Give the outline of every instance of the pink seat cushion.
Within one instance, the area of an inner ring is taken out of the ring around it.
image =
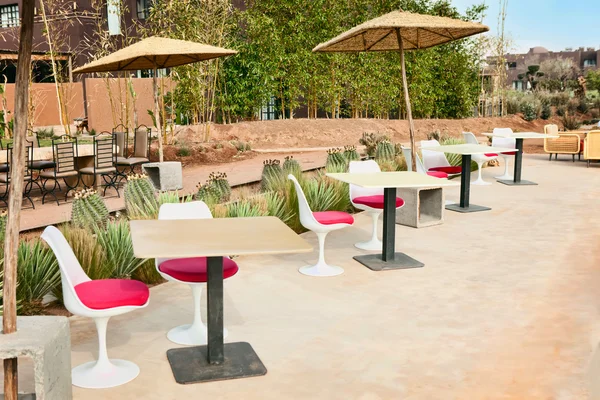
[[[351,225],[355,222],[353,216],[345,212],[335,211],[326,211],[322,212],[313,212],[313,216],[320,224],[324,225],[343,224],[347,224]]]
[[[515,151],[513,152],[504,152],[500,154],[507,155],[514,155],[518,152]]]
[[[371,196],[363,196],[352,199],[354,203],[364,205],[376,209],[384,209],[384,195],[373,195]],[[396,197],[396,208],[402,207],[404,204],[403,198]]]
[[[448,178],[448,174],[444,172],[438,171],[431,171],[427,172],[427,175],[438,178]]]
[[[487,157],[498,157],[498,154],[494,153],[485,153],[484,155]]]
[[[148,287],[140,281],[124,279],[105,279],[101,280],[94,280],[81,283],[75,286],[75,292],[82,303],[87,307],[91,309],[101,310],[127,306],[142,306],[148,301],[149,295]]]
[[[207,281],[207,257],[195,257],[193,258],[185,258],[168,260],[159,265],[159,270],[164,273],[180,281],[185,282],[199,283]],[[224,256],[223,261],[223,278],[225,279],[234,275],[238,272],[239,268],[234,261]]]
[[[429,169],[429,171],[439,172],[443,172],[449,174],[459,174],[463,171],[461,166],[447,166],[445,167],[437,167]]]

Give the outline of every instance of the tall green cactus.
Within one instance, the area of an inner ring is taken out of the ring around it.
[[[379,142],[377,146],[375,157],[377,161],[393,161],[395,157],[395,146],[388,140],[384,140]]]
[[[326,171],[330,173],[341,172],[345,172],[347,168],[347,162],[343,154],[343,150],[340,148],[334,148],[327,151],[328,154],[326,162]]]
[[[85,189],[75,193],[72,209],[72,214],[71,216],[72,222],[76,227],[88,229],[93,229],[104,226],[104,225],[108,220],[109,212],[103,200],[95,190],[91,189]]]
[[[145,174],[132,174],[128,176],[126,185],[124,191],[125,204],[128,215],[130,219],[140,219],[155,218],[158,211],[158,203],[157,201],[154,187],[151,182]]]
[[[207,205],[213,205],[219,203],[221,198],[221,193],[209,180],[203,185],[199,183],[197,186],[196,200],[204,201]]]
[[[286,156],[283,165],[283,171],[285,176],[286,176],[290,174],[294,175],[298,180],[302,173],[302,171],[301,167],[297,160],[294,159],[293,156]]]
[[[282,167],[279,160],[274,159],[270,159],[263,162],[263,169],[261,179],[261,190],[266,192],[269,191],[280,191],[284,187],[286,182]]]
[[[357,151],[356,146],[352,145],[348,145],[344,147],[343,157],[347,160],[347,162],[360,160],[360,157]]]
[[[231,197],[231,187],[228,181],[226,173],[214,172],[209,175],[208,183],[213,186],[214,189],[218,192],[219,196],[219,202],[228,202]]]

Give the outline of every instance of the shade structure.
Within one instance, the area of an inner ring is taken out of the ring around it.
[[[395,51],[399,52],[402,69],[403,86],[407,117],[409,124],[412,158],[412,170],[416,171],[416,165],[414,131],[411,106],[407,84],[404,51],[412,50],[425,49],[484,32],[489,31],[488,27],[482,24],[445,17],[412,13],[397,10],[363,23],[314,48],[312,52],[338,52]]]
[[[153,69],[153,82],[155,106],[155,111],[154,115],[158,132],[159,150],[159,161],[163,162],[163,150],[158,96],[157,69],[174,67],[236,54],[237,51],[194,42],[153,36],[145,39],[85,65],[74,70],[73,73],[91,73],[148,69]]]

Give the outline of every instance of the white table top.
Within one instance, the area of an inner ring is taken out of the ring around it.
[[[301,253],[312,251],[312,247],[302,238],[276,217],[249,217],[247,218],[225,218],[182,220],[140,220],[130,221],[131,233],[135,257],[141,258],[177,258],[209,256],[220,256],[262,254]]]
[[[502,134],[486,133],[482,133],[482,135],[490,137],[496,136],[497,137],[507,138],[524,139],[533,139],[556,138],[560,137],[557,135],[546,134],[534,132],[514,132],[511,134]]]
[[[487,146],[483,145],[467,144],[459,144],[457,145],[453,145],[437,146],[421,148],[421,150],[433,151],[446,153],[466,155],[488,154],[493,153],[515,152],[517,150],[513,148],[507,148]]]
[[[411,188],[430,187],[453,186],[458,186],[458,183],[450,181],[446,179],[442,179],[415,172],[401,171],[403,172],[355,173],[331,173],[325,174],[329,177],[347,183],[366,188]]]

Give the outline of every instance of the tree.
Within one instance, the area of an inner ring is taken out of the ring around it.
[[[573,81],[577,78],[576,67],[572,59],[560,58],[545,60],[540,63],[540,69],[544,72],[544,76],[540,83],[543,88],[550,91],[565,91],[569,86],[569,81]]]
[[[600,70],[588,70],[586,74],[587,89],[590,90],[596,90],[600,91]]]

